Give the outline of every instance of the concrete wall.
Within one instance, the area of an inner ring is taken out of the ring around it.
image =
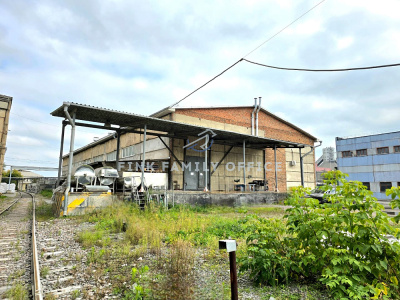
[[[175,203],[179,204],[200,205],[212,205],[235,206],[233,207],[240,206],[260,205],[264,204],[274,204],[287,198],[287,194],[285,193],[264,192],[260,193],[237,193],[233,194],[217,193],[202,193],[174,192],[173,198]],[[172,204],[172,196],[169,192],[169,198],[168,202]]]
[[[109,206],[118,199],[115,195],[111,195],[110,193],[83,192],[81,193],[69,193],[68,196],[67,215],[81,215],[92,211],[98,208]],[[54,195],[52,207],[55,216],[63,216],[64,198],[64,193],[58,192]]]
[[[287,184],[287,188],[293,187],[301,185],[300,160],[300,153],[299,149],[286,149],[286,164]],[[314,155],[314,151],[308,155],[303,158],[303,170],[304,186],[306,187],[315,188],[315,184],[316,180],[315,175],[315,165],[314,161],[315,157]],[[311,150],[311,147],[306,147],[301,150],[301,155],[305,154]],[[292,162],[292,161],[294,161],[294,166]]]

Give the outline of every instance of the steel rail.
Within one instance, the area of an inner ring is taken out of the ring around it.
[[[20,192],[20,198],[11,203],[9,206],[1,211],[0,210],[0,215],[1,215],[8,210],[22,198],[22,194]]]
[[[38,256],[36,240],[35,215],[35,198],[33,194],[27,193],[28,194],[32,197],[32,209],[33,213],[32,218],[32,231],[31,229],[32,235],[31,239],[32,247],[32,260],[33,280],[32,289],[33,299],[36,300],[43,300],[42,285],[41,287],[40,277],[40,273],[39,260]]]

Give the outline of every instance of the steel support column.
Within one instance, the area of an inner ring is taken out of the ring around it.
[[[277,158],[276,149],[276,145],[274,145],[274,152],[275,168],[275,192],[279,192],[278,188],[278,184],[277,169]]]
[[[147,125],[144,125],[143,142],[143,151],[141,171],[141,190],[144,191],[144,176],[145,160],[146,142]]]
[[[60,150],[59,160],[58,169],[58,176],[57,180],[56,187],[58,187],[60,183],[60,180],[62,172],[62,159],[63,153],[64,141],[65,129],[66,125],[63,120],[62,125],[61,141]]]
[[[63,215],[65,216],[67,215],[68,201],[68,194],[70,190],[71,186],[71,175],[72,171],[73,155],[74,146],[75,132],[75,121],[76,113],[74,112],[72,116],[72,119],[68,111],[68,106],[64,106],[64,110],[67,117],[70,122],[71,127],[71,131],[70,148],[68,165],[67,184],[67,188],[65,192],[64,200]]]
[[[118,129],[116,132],[117,137],[117,141],[116,158],[116,168],[119,173],[120,171],[120,167],[119,163],[120,155],[120,132]]]
[[[183,191],[186,191],[186,184],[185,180],[186,168],[183,168],[181,164],[181,168],[183,172],[183,178],[182,183],[183,181]],[[186,165],[186,147],[184,147],[183,150],[183,161]],[[185,139],[184,142],[185,144],[185,141],[188,139]],[[164,142],[165,146],[168,146],[165,144]]]
[[[204,150],[205,156],[205,160],[203,164],[203,168],[205,179],[205,186],[204,191],[207,192],[208,190],[208,174],[207,170],[208,168],[207,159],[208,155],[207,154],[208,151],[207,148],[205,152]]]
[[[12,172],[13,170],[11,165],[10,167],[9,182],[8,190],[9,189],[10,189],[11,180],[12,176]]]
[[[300,165],[301,181],[301,186],[305,187],[304,186],[304,181],[303,166],[303,158],[301,152],[301,148],[299,148],[300,161]]]
[[[265,166],[266,162],[266,151],[264,148],[263,153],[263,163],[262,168],[263,172],[264,186],[264,192],[265,190],[267,185],[266,172]]]
[[[243,165],[244,163],[243,170],[243,177],[244,187],[244,191],[246,191],[246,166],[245,151],[245,147],[246,143],[244,139],[243,142]]]

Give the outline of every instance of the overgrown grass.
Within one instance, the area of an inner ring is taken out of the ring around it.
[[[52,204],[50,204],[46,202],[42,199],[36,204],[35,209],[35,213],[36,220],[40,222],[45,221],[47,221],[54,218],[53,212],[52,209]]]
[[[94,271],[97,277],[106,276],[112,281],[113,292],[122,299],[230,299],[229,274],[227,281],[221,283],[221,277],[226,277],[229,272],[221,272],[216,278],[206,279],[208,283],[198,286],[195,279],[198,274],[194,267],[199,260],[212,266],[219,270],[229,270],[228,253],[218,250],[218,240],[232,238],[238,241],[238,256],[246,250],[246,238],[249,233],[248,227],[252,225],[253,215],[282,220],[285,211],[278,207],[203,207],[177,206],[168,210],[152,204],[143,211],[131,203],[119,203],[75,218],[80,221],[94,223],[94,228],[78,233],[77,239],[84,247],[90,249],[86,259],[88,267],[88,276],[92,276]],[[258,288],[259,296],[262,299],[262,289]],[[113,238],[116,233],[123,240]],[[131,281],[131,286],[125,283]]]
[[[28,298],[28,293],[26,288],[20,282],[16,282],[6,293],[6,297],[7,297],[14,300],[27,300]]]
[[[46,198],[50,198],[49,199],[53,196],[53,194],[52,190],[45,190],[47,189],[43,190],[40,192],[40,195]]]
[[[2,203],[7,201],[8,197],[5,195],[0,194],[0,204],[2,204]]]

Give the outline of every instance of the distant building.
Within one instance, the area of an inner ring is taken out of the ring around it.
[[[337,167],[335,148],[333,147],[327,147],[323,148],[323,153],[320,158],[316,161],[316,167],[315,165],[316,173],[316,180],[317,184],[322,184],[324,179],[323,174],[329,171],[335,170]]]
[[[28,185],[33,183],[37,178],[42,178],[43,176],[39,174],[30,171],[24,170],[18,170],[21,174],[23,178],[20,180],[18,180],[18,190],[22,191],[26,191]]]
[[[6,151],[6,143],[8,131],[9,117],[10,112],[12,103],[12,97],[1,95],[0,96],[0,170],[3,170],[4,164],[4,159]],[[2,173],[0,171],[0,182],[2,178]]]
[[[390,200],[385,194],[386,189],[390,189],[393,186],[400,186],[400,131],[396,132],[365,136],[350,138],[344,138],[336,137],[336,143],[337,159],[338,169],[343,172],[349,174],[349,180],[356,180],[362,182],[369,189],[373,192],[375,197],[383,204],[387,207]]]

